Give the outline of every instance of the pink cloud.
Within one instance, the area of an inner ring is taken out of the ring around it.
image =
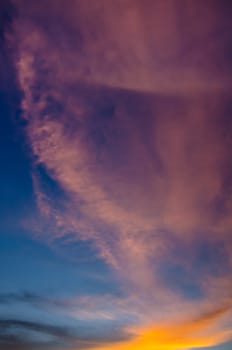
[[[92,240],[99,251],[99,256],[112,266],[130,295],[139,298],[147,311],[154,303],[162,312],[166,304],[171,307],[174,299],[179,307],[187,302],[159,282],[157,266],[170,252],[170,233],[176,242],[183,241],[191,254],[191,245],[203,239],[209,242],[220,240],[226,248],[228,256],[232,256],[230,235],[231,225],[231,196],[223,193],[224,182],[230,166],[230,139],[224,137],[223,110],[228,102],[225,92],[229,86],[226,58],[216,34],[221,28],[221,18],[216,16],[216,4],[206,8],[192,1],[189,7],[183,5],[181,11],[175,1],[155,2],[148,1],[121,1],[115,6],[115,2],[101,1],[97,4],[87,1],[72,1],[69,9],[50,0],[47,11],[40,5],[28,8],[15,23],[16,37],[18,41],[17,65],[19,82],[24,95],[22,109],[28,122],[27,135],[37,164],[42,164],[66,194],[62,211],[56,208],[54,199],[44,192],[42,185],[34,173],[35,192],[40,212],[55,223],[51,237],[65,236],[68,231],[75,232],[78,239]],[[212,278],[213,282],[201,284],[206,296],[203,300],[204,306],[211,293],[211,285],[214,285],[216,304],[228,298],[221,291],[221,282],[213,276],[202,276],[203,281]],[[60,43],[50,28],[46,32],[43,14],[47,12],[52,18],[62,19]],[[223,214],[216,217],[216,203],[220,197],[225,206]],[[218,61],[226,67],[222,70],[216,68]],[[187,266],[190,261],[183,261],[182,265]]]

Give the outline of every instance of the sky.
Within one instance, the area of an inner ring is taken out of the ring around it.
[[[228,0],[24,0],[0,0],[0,298],[0,350],[230,350],[232,346],[232,80],[232,21],[232,2]]]

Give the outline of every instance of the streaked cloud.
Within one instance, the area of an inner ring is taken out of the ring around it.
[[[129,319],[126,328],[130,329],[133,311],[140,316],[134,329],[134,339],[114,345],[106,345],[106,349],[150,348],[155,343],[158,350],[173,350],[213,345],[231,338],[231,329],[220,322],[224,315],[230,314],[231,300],[231,184],[231,123],[228,117],[231,103],[230,88],[229,36],[226,29],[231,24],[225,6],[220,7],[216,1],[199,2],[167,1],[103,1],[96,2],[71,0],[68,8],[63,1],[48,1],[45,8],[43,4],[32,5],[27,1],[17,1],[18,16],[14,23],[15,39],[17,43],[16,62],[19,84],[23,92],[22,111],[27,123],[27,136],[33,155],[34,168],[33,177],[36,199],[43,223],[37,230],[46,232],[40,235],[51,244],[56,238],[65,237],[70,241],[80,240],[91,241],[100,257],[110,265],[121,284],[124,308],[128,310]],[[88,319],[94,312],[100,319],[100,313],[110,318],[123,312],[117,300],[111,312],[100,303],[100,310],[89,310],[89,298],[82,311]],[[51,191],[38,170],[39,165],[60,192],[59,197]],[[193,299],[190,295],[194,288],[198,292]],[[172,282],[168,281],[171,265]],[[225,283],[228,287],[226,291],[220,287]],[[49,225],[49,233],[43,228]],[[225,305],[219,308],[213,305]]]
[[[204,347],[214,346],[215,344],[223,342],[231,338],[231,329],[217,331],[216,333],[212,333],[209,329],[212,328],[214,322],[219,317],[225,313],[227,309],[222,308],[199,317],[198,319],[169,325],[160,325],[150,328],[149,327],[139,331],[138,329],[135,330],[136,334],[135,338],[127,342],[115,345],[111,344],[105,347],[101,347],[101,349],[114,349],[118,350],[129,349],[153,349],[155,344],[156,350],[169,350],[184,349]]]

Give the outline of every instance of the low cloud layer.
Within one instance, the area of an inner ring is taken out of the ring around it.
[[[34,189],[42,221],[41,227],[34,227],[40,238],[52,243],[58,238],[89,241],[94,246],[99,257],[109,264],[119,281],[129,311],[138,310],[139,318],[133,328],[129,320],[124,329],[132,330],[134,337],[132,341],[109,345],[110,349],[150,348],[151,343],[161,344],[157,350],[209,346],[231,339],[231,274],[232,260],[231,227],[232,202],[231,191],[231,108],[230,19],[228,2],[201,1],[133,1],[127,0],[95,2],[72,0],[67,7],[64,1],[48,1],[33,5],[28,1],[15,1],[18,14],[13,24],[13,33],[9,38],[11,45],[17,45],[14,55],[19,84],[23,94],[22,105],[22,116],[27,122],[27,138],[33,154],[33,175]]]

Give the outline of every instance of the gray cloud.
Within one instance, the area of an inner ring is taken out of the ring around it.
[[[73,338],[74,337],[70,335],[69,331],[64,328],[34,322],[11,319],[0,319],[0,347],[1,349],[5,348],[28,349],[40,347],[45,348],[56,345],[58,346],[63,343],[68,345]]]
[[[81,332],[77,330],[71,330],[67,328],[55,326],[47,324],[16,319],[0,319],[0,349],[47,349],[68,348],[83,349],[95,347],[105,344],[109,342],[114,342],[128,339],[128,335],[115,329],[114,334],[103,336],[91,336],[80,334]]]

